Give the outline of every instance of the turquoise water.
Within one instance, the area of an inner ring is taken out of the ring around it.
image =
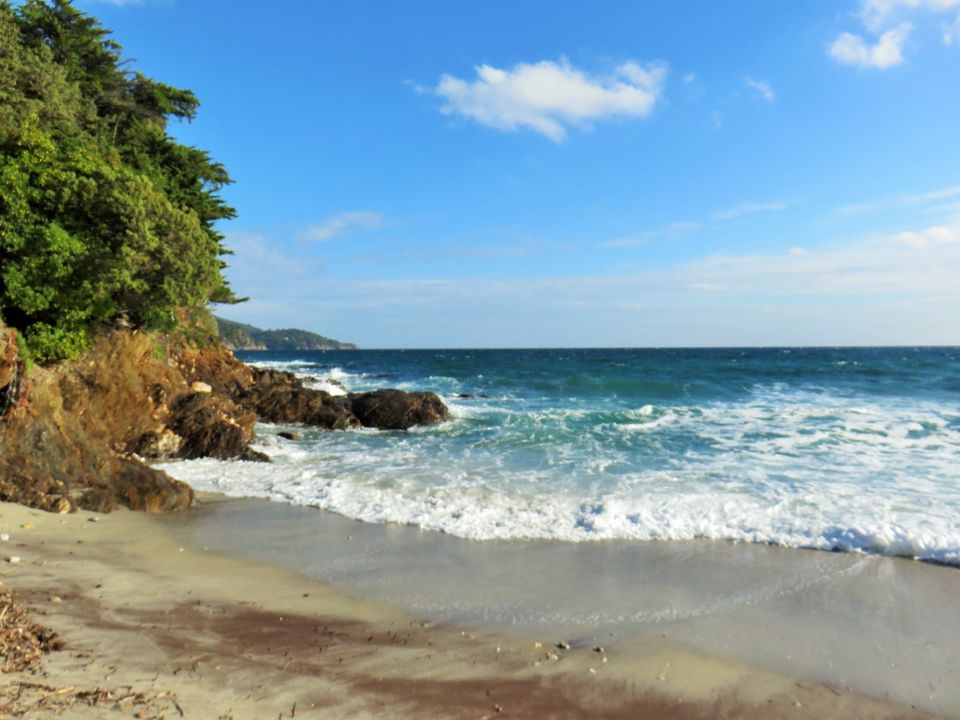
[[[279,427],[260,426],[260,448],[273,457],[271,465],[203,460],[164,465],[168,472],[200,488],[321,507],[364,521],[407,523],[468,538],[553,538],[576,541],[622,538],[649,540],[705,538],[900,555],[960,565],[960,348],[793,349],[332,351],[291,353],[240,352],[246,362],[294,371],[310,385],[338,393],[385,387],[437,391],[451,407],[451,421],[406,432],[304,430],[300,442],[278,438]]]

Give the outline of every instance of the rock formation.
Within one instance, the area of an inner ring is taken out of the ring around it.
[[[80,507],[106,513],[120,503],[133,509],[157,512],[187,508],[194,498],[190,487],[147,465],[142,460],[207,457],[265,461],[269,458],[250,448],[257,419],[270,422],[297,423],[337,430],[361,425],[401,431],[414,425],[439,422],[447,417],[447,409],[435,394],[385,390],[339,397],[306,387],[291,373],[247,367],[222,346],[177,348],[153,335],[119,330],[107,333],[78,361],[27,371],[12,329],[0,326],[0,498],[63,513]]]

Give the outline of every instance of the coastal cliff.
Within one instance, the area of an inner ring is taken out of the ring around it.
[[[119,504],[138,510],[157,512],[185,509],[193,502],[192,489],[146,464],[147,460],[208,457],[260,461],[269,459],[250,447],[256,420],[298,423],[335,430],[361,426],[400,430],[445,419],[448,411],[436,394],[384,390],[338,397],[305,387],[293,374],[248,367],[223,346],[179,345],[166,336],[127,330],[113,330],[99,337],[90,350],[75,360],[47,367],[31,366],[20,353],[16,330],[0,326],[0,498],[55,512],[69,512],[79,508],[108,512]]]

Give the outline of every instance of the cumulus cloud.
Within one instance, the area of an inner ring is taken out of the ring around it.
[[[763,212],[770,212],[779,211],[787,208],[788,204],[781,202],[744,202],[718,212],[713,215],[714,220],[732,220],[745,215]]]
[[[911,21],[921,22],[924,15],[942,15],[960,10],[960,0],[859,0],[859,16],[868,34],[876,36],[875,41],[869,40],[867,36],[846,32],[841,33],[829,46],[829,55],[840,63],[882,69],[893,67],[904,62],[903,46],[913,27]],[[943,43],[949,46],[960,41],[960,12],[941,25]]]
[[[899,65],[904,61],[903,46],[912,28],[911,23],[903,23],[897,27],[883,33],[872,45],[862,36],[848,32],[841,33],[831,45],[829,51],[832,58],[842,64],[881,69],[885,69]]]
[[[329,217],[319,223],[312,224],[297,234],[297,239],[324,242],[345,234],[354,228],[369,229],[374,229],[381,226],[383,222],[382,216],[378,213],[370,211],[352,211]]]
[[[775,94],[769,82],[764,80],[757,80],[750,76],[746,76],[744,79],[744,84],[748,87],[757,92],[762,98],[768,102],[774,102],[775,98]]]
[[[643,118],[650,114],[662,93],[667,70],[665,65],[657,63],[642,65],[632,60],[619,65],[608,75],[592,75],[573,67],[565,58],[557,62],[520,63],[507,70],[484,64],[476,68],[476,79],[471,81],[444,74],[433,91],[447,101],[442,110],[445,114],[465,116],[491,128],[513,131],[523,128],[539,132],[555,142],[564,140],[570,126],[584,127],[593,121],[618,116]]]

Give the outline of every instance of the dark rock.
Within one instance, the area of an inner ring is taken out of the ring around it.
[[[417,424],[435,423],[447,418],[447,408],[434,393],[408,393],[397,390],[384,390],[347,396],[333,396],[325,391],[304,387],[300,379],[290,372],[245,366],[228,353],[195,352],[181,359],[187,382],[201,381],[209,384],[215,393],[226,395],[242,408],[255,413],[259,420],[281,424],[294,423],[337,430],[361,425],[386,429],[405,429]]]
[[[39,480],[26,476],[20,475],[10,480],[0,480],[0,500],[11,502],[17,502],[38,509],[50,512],[64,513],[76,511],[76,505],[67,495],[68,490],[65,484],[50,478],[46,478]]]
[[[298,441],[302,439],[302,435],[300,433],[289,431],[282,431],[278,433],[279,437],[289,440],[294,441]]]
[[[181,437],[167,428],[163,428],[159,431],[149,431],[143,434],[127,447],[127,451],[148,459],[159,460],[177,457],[183,442]]]
[[[97,486],[86,489],[77,499],[77,505],[82,509],[94,512],[103,513],[108,513],[115,509],[117,502],[116,493],[110,488],[103,486]]]
[[[192,504],[194,496],[192,489],[185,483],[172,479],[164,473],[149,467],[135,460],[121,459],[116,462],[113,475],[116,497],[133,510],[157,513],[186,509]]]
[[[238,459],[251,462],[270,462],[271,460],[269,456],[261,452],[248,447],[246,447]]]
[[[350,395],[349,399],[353,413],[363,426],[384,429],[404,430],[417,425],[437,423],[448,418],[448,411],[441,399],[436,394],[429,392],[406,392],[394,389],[383,389],[365,393]]]
[[[334,397],[323,391],[304,388],[297,383],[289,384],[282,379],[278,383],[274,377],[258,384],[238,397],[237,401],[246,408],[253,410],[261,420],[277,423],[299,423],[329,429],[344,429],[357,426],[359,423],[344,398]]]
[[[256,418],[252,413],[244,414],[228,399],[218,395],[202,393],[193,393],[180,398],[173,406],[170,428],[181,440],[178,456],[185,459],[208,457],[219,459],[239,458],[248,450],[247,446],[252,436],[252,428]]]

